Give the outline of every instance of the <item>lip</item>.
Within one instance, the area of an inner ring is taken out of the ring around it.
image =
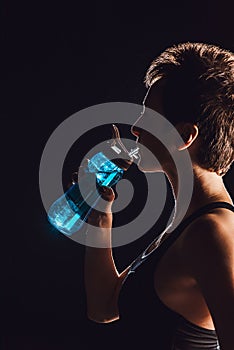
[[[142,150],[139,148],[138,154],[139,158],[137,162],[137,166],[139,167],[140,170],[140,165],[139,165],[142,159],[142,154],[143,156]]]

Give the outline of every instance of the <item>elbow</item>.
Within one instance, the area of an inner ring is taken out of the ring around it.
[[[87,313],[87,315],[88,319],[97,323],[103,323],[101,324],[110,323],[116,321],[119,319],[119,315],[114,315],[98,314],[94,313],[96,314]]]
[[[120,318],[119,315],[118,309],[117,307],[111,308],[107,308],[109,309],[102,307],[104,308],[99,307],[98,309],[96,308],[88,307],[87,310],[87,315],[88,319],[97,323],[110,323],[115,321],[119,319]]]

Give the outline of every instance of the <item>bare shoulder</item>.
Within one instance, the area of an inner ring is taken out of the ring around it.
[[[199,217],[190,224],[185,231],[184,238],[185,243],[194,243],[202,238],[202,240],[219,240],[226,237],[228,240],[228,236],[232,240],[234,240],[234,212],[221,208],[215,208],[212,212],[204,214]]]
[[[185,232],[183,239],[182,259],[190,274],[196,282],[198,290],[200,291],[206,303],[214,323],[216,331],[218,335],[220,343],[222,349],[232,349],[234,338],[233,332],[234,316],[234,214],[232,211],[218,208],[211,212],[213,213],[205,214],[198,218],[189,226]]]

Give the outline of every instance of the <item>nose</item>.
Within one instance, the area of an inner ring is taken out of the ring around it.
[[[136,138],[137,136],[137,140],[135,141],[138,141],[139,137],[142,132],[142,129],[141,128],[136,125],[138,125],[140,120],[142,120],[142,118],[145,112],[145,107],[143,104],[143,108],[139,116],[132,126],[131,128],[131,132]]]

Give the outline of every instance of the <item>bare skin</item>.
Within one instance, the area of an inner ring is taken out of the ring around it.
[[[232,265],[234,241],[231,229],[234,225],[234,216],[232,212],[224,208],[215,208],[208,214],[203,215],[188,226],[174,244],[168,250],[159,263],[155,272],[155,289],[162,302],[170,308],[183,316],[191,322],[207,329],[215,329],[214,323],[203,294],[200,287],[197,282],[195,273],[193,272],[192,265],[197,263],[192,242],[188,243],[188,236],[192,237],[196,235],[198,224],[202,229],[206,222],[214,225],[220,223],[222,227],[219,229],[224,231],[223,235],[227,236],[227,243],[232,253],[232,257],[230,260],[230,267]],[[215,173],[205,169],[199,166],[196,155],[200,144],[199,135],[199,131],[195,125],[182,123],[177,125],[177,130],[182,134],[188,135],[184,143],[179,150],[188,149],[192,160],[194,179],[194,186],[192,198],[188,209],[184,219],[206,204],[217,201],[223,201],[233,205],[233,202],[223,182],[222,177]],[[171,184],[177,199],[178,191],[177,174],[173,164],[167,155],[163,156],[159,155],[161,165]],[[163,114],[161,95],[163,86],[159,86],[156,91],[150,91],[145,101],[145,105]],[[157,146],[152,145],[155,141],[138,128],[136,123],[132,128],[133,134],[137,137],[139,142],[152,149]],[[155,168],[153,170],[150,165],[143,158],[143,166],[142,171],[160,171]],[[179,215],[180,204],[177,200],[178,214]],[[194,261],[191,262],[191,256],[195,256]],[[194,245],[198,238],[194,237]],[[204,266],[200,266],[201,271]],[[222,232],[216,233],[222,235]],[[146,167],[144,170],[144,163]],[[199,249],[197,253],[199,256]]]
[[[193,273],[191,265],[191,257],[189,260],[189,254],[197,254],[198,258],[200,254],[199,249],[196,253],[191,243],[189,248],[187,241],[187,236],[196,234],[197,227],[196,222],[193,222],[181,235],[175,243],[168,250],[159,263],[155,272],[155,289],[158,296],[165,305],[183,316],[191,322],[201,327],[209,329],[215,329],[214,323],[200,287],[197,281],[195,273]],[[232,213],[224,209],[214,209],[211,214],[207,214],[196,220],[201,226],[205,220],[216,222],[225,222],[225,226],[227,226],[227,230],[234,226],[234,221]],[[218,290],[219,286],[216,286],[214,293]]]
[[[155,290],[164,304],[181,315],[194,324],[209,329],[216,329],[222,349],[232,350],[234,342],[233,328],[234,322],[234,237],[233,233],[234,221],[234,216],[232,212],[224,208],[217,208],[193,221],[184,231],[176,241],[168,250],[157,266],[155,273]],[[114,198],[114,192],[108,188],[102,197],[107,200],[107,207],[102,209],[107,213],[103,214],[93,212],[90,216],[89,222],[95,225],[88,234],[87,239],[96,239],[105,243],[105,248],[97,248],[87,247],[85,270],[88,313],[89,318],[99,322],[110,322],[119,318],[118,307],[118,298],[123,279],[126,275],[128,267],[121,273],[117,271],[113,259],[111,247],[111,230],[112,222],[111,205]],[[187,135],[179,150],[188,149],[192,160],[194,175],[194,188],[191,202],[184,218],[188,217],[199,208],[209,203],[217,201],[224,201],[233,205],[232,200],[224,184],[221,176],[200,166],[196,159],[197,150],[200,144],[199,131],[196,125],[182,123],[177,126],[179,133]],[[176,172],[172,163],[167,155],[159,151],[158,155],[163,170],[170,181],[176,197],[178,192]],[[158,144],[134,124],[132,131],[140,143],[158,150]],[[160,98],[160,90],[155,90],[154,95],[150,94],[145,101],[148,106],[163,114]],[[142,171],[162,171],[147,163],[147,159],[143,159],[139,166]],[[181,203],[177,203],[179,216]]]

